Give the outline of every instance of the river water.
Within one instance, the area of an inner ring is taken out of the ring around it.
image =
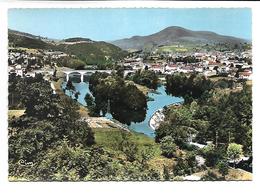
[[[178,97],[171,96],[166,94],[164,86],[160,86],[156,91],[157,92],[149,92],[148,95],[150,97],[154,100],[146,102],[148,107],[146,117],[144,121],[139,123],[131,123],[130,127],[128,128],[137,132],[143,133],[148,136],[150,137],[154,137],[155,136],[154,131],[149,125],[149,121],[152,116],[158,109],[162,109],[165,106],[167,106],[171,104],[183,102],[183,99]],[[82,82],[78,83],[77,81],[72,80],[73,84],[75,87],[76,91],[80,91],[80,94],[77,101],[83,105],[86,105],[84,98],[87,93],[91,94],[89,90],[89,83],[87,82]],[[67,90],[65,94],[70,95],[70,94]],[[111,115],[107,115],[108,118],[111,118]],[[62,86],[65,87],[65,81]]]

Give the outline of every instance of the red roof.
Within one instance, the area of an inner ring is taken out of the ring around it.
[[[166,66],[171,67],[177,67],[177,65],[175,64],[169,64]]]

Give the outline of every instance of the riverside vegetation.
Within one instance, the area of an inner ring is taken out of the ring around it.
[[[227,88],[231,86],[223,79],[214,83],[202,76],[196,74],[188,76],[179,74],[166,77],[166,87],[168,94],[185,97],[185,104],[178,108],[165,108],[164,112],[166,116],[165,120],[156,131],[155,141],[142,134],[124,131],[119,129],[91,128],[80,117],[78,103],[67,96],[54,94],[49,82],[43,79],[42,75],[25,78],[9,75],[9,102],[9,109],[25,109],[24,115],[9,118],[9,175],[11,180],[75,181],[96,180],[181,180],[184,176],[200,172],[205,172],[201,180],[216,180],[231,179],[227,177],[232,170],[228,167],[227,160],[240,158],[242,154],[252,156],[252,109],[251,88],[244,83],[243,90],[224,92],[224,87]],[[111,75],[99,73],[95,73],[90,78],[90,89],[94,97],[86,96],[87,107],[95,115],[100,113],[105,114],[108,101],[110,102],[112,116],[123,123],[139,122],[145,118],[146,104],[145,95],[132,84],[127,84],[124,79],[115,73]],[[191,135],[196,142],[205,143],[212,140],[212,144],[200,149],[188,144]],[[205,157],[205,164],[199,165],[197,156]]]

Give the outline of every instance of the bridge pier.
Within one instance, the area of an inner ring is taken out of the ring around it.
[[[81,82],[84,82],[84,75],[85,74],[81,73],[81,77],[80,78]]]
[[[70,81],[69,80],[69,73],[66,73],[66,82]]]

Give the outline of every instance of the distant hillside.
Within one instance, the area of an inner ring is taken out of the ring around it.
[[[123,49],[141,49],[148,48],[171,45],[176,44],[213,44],[220,43],[235,44],[244,43],[248,41],[242,39],[229,36],[225,36],[217,34],[213,32],[205,31],[194,31],[186,29],[181,27],[173,26],[174,27],[169,27],[157,33],[151,35],[145,36],[132,36],[134,37],[118,40],[111,42],[112,43],[117,46]]]
[[[65,40],[55,41],[55,42],[50,39],[41,37],[26,33],[15,31],[10,29],[8,37],[10,46],[21,47],[40,49],[53,50],[65,52],[65,53],[77,56],[80,60],[87,64],[102,64],[123,58],[127,53],[120,48],[112,44],[104,42],[98,42],[87,38],[83,38],[79,37],[66,39]]]
[[[42,40],[39,36],[35,36],[31,34],[25,33],[20,32],[12,30],[10,30],[8,31],[8,35],[9,45],[11,45],[17,47],[35,48],[38,49],[52,49],[53,47],[53,45],[47,43]]]
[[[75,55],[80,59],[88,64],[102,64],[107,62],[105,61],[113,60],[117,60],[123,58],[127,53],[120,48],[116,46],[109,43],[103,42],[97,42],[93,41],[91,42],[85,42],[74,44],[66,44],[62,43],[56,46],[55,50],[60,50],[66,53],[70,54]]]
[[[93,42],[91,39],[87,38],[76,37],[74,38],[70,38],[62,40],[65,42],[73,42],[71,43],[76,42]]]

